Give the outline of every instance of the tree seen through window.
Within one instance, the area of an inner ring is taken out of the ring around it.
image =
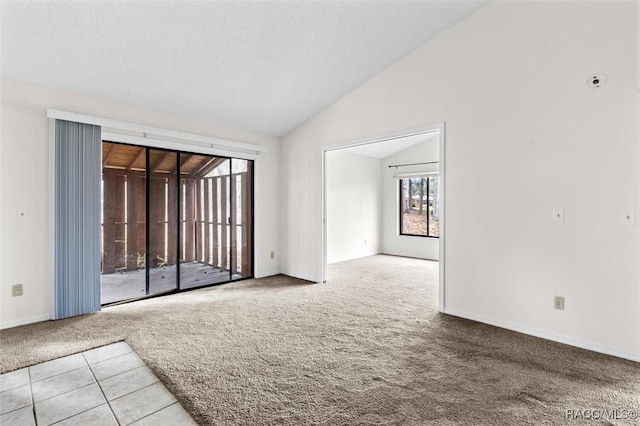
[[[399,180],[400,190],[400,235],[407,235],[433,237],[439,237],[439,206],[440,202],[439,185],[439,176],[429,176],[431,177],[403,178]]]

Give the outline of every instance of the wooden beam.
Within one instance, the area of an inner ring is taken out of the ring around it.
[[[232,274],[236,273],[238,271],[237,252],[237,230],[238,220],[237,213],[238,209],[236,204],[237,202],[236,192],[237,188],[237,176],[232,174],[230,178],[229,205],[230,216],[229,217],[229,230],[230,234],[229,239],[230,241],[229,246],[230,250],[229,261],[229,268]]]
[[[223,158],[213,157],[209,159],[205,159],[202,164],[192,175],[193,177],[200,178],[206,175],[212,170],[217,167],[228,159]]]
[[[246,229],[246,250],[247,268],[246,275],[251,276],[255,273],[254,266],[254,239],[253,241],[255,219],[254,214],[254,189],[253,185],[254,181],[254,161],[247,161],[246,197],[246,212],[247,216]]]
[[[215,161],[215,158],[213,158],[205,157],[195,169],[195,170],[191,175],[195,178],[199,177],[200,173],[207,168],[208,165]]]
[[[149,228],[150,232],[148,236],[149,242],[149,251],[148,255],[151,268],[155,268],[164,262],[162,259],[166,260],[165,245],[165,181],[166,177],[162,177],[152,176],[150,180],[149,207]]]
[[[212,186],[212,200],[211,204],[212,208],[211,214],[212,230],[212,237],[211,248],[214,261],[212,262],[216,266],[220,266],[220,251],[218,247],[218,240],[219,236],[218,229],[218,188],[218,182],[220,178],[209,178]]]
[[[241,192],[240,196],[241,200],[241,264],[240,273],[244,276],[251,276],[251,257],[250,238],[251,232],[250,223],[251,205],[250,207],[251,198],[249,182],[250,172],[240,173],[239,177],[241,180]]]
[[[103,170],[104,194],[103,251],[103,263],[102,274],[108,274],[113,273],[118,269],[126,266],[125,239],[125,197],[124,185],[125,179],[122,170],[110,169]]]
[[[176,176],[172,174],[168,179],[167,193],[167,216],[168,220],[167,227],[167,265],[175,265],[177,260],[176,245],[177,247],[177,225],[178,227],[177,218],[178,217],[177,210],[177,193]]]
[[[185,190],[182,199],[184,206],[185,217],[183,219],[185,224],[184,229],[185,229],[184,234],[182,237],[184,241],[184,253],[183,253],[185,262],[190,262],[194,260],[195,256],[194,251],[195,241],[194,226],[196,222],[195,202],[194,197],[196,189],[196,182],[190,179],[186,179],[185,186],[184,184]]]
[[[195,230],[195,260],[199,262],[203,261],[203,232],[202,201],[202,188],[203,184],[201,180],[194,181],[195,190],[195,194],[196,210],[195,215],[196,219]]]
[[[147,239],[146,226],[146,201],[147,197],[146,182],[146,172],[142,171],[140,172],[133,172],[137,182],[134,186],[136,190],[134,195],[136,200],[136,215],[135,220],[137,221],[138,229],[136,245],[137,250],[136,257],[139,252],[140,256],[141,265],[137,265],[142,269],[147,268],[145,264]]]
[[[211,264],[211,260],[210,229],[211,228],[210,223],[211,217],[209,209],[210,201],[210,189],[212,183],[210,179],[203,179],[202,182],[204,189],[204,197],[203,201],[204,205],[204,215],[203,219],[204,227],[204,264],[207,265]]]
[[[138,234],[137,211],[138,207],[136,193],[139,180],[133,173],[127,173],[127,192],[126,197],[127,203],[127,256],[126,269],[129,271],[137,270],[137,256],[138,250],[137,246]]]
[[[192,155],[191,154],[187,154],[181,153],[180,158],[180,169],[182,174],[182,169],[187,162],[192,158]],[[177,173],[178,169],[177,164],[176,165],[172,171],[172,173]]]
[[[228,229],[229,225],[227,213],[228,197],[228,190],[227,185],[228,179],[227,175],[220,178],[221,184],[221,194],[220,198],[221,204],[221,217],[219,218],[221,225],[221,254],[220,268],[224,270],[229,268],[228,263],[229,246]]]
[[[140,158],[145,152],[145,148],[140,148],[140,149],[134,158],[128,165],[126,169],[127,172],[129,172],[133,166]]]
[[[144,268],[144,265],[139,265],[137,261],[142,261],[146,248],[145,216],[146,200],[146,195],[145,172],[130,171],[126,174],[127,182],[127,270],[135,270]]]
[[[170,154],[173,154],[173,152],[165,152],[155,163],[150,169],[151,172],[156,172],[158,168],[165,160]]]
[[[110,146],[109,151],[108,151],[106,156],[103,159],[102,165],[103,167],[104,168],[107,162],[108,162],[112,155],[115,149],[115,144],[110,144]]]

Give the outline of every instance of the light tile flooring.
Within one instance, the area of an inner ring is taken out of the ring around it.
[[[174,397],[159,381],[127,343],[121,342],[0,375],[0,425],[20,426],[25,425],[136,425],[195,425],[195,423]]]

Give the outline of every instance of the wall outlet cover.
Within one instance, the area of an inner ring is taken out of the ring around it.
[[[564,304],[565,306],[564,297],[562,296],[554,296],[554,308],[560,310],[564,310]]]
[[[21,284],[16,284],[12,286],[12,295],[13,297],[22,296],[23,294],[23,285]]]

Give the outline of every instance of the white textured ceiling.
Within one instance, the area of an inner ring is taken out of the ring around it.
[[[482,5],[484,1],[417,1],[391,0],[345,1],[223,1],[201,2],[185,1],[163,2],[0,2],[1,76],[98,96],[128,104],[191,117],[215,123],[278,136],[284,135],[320,111]]]

